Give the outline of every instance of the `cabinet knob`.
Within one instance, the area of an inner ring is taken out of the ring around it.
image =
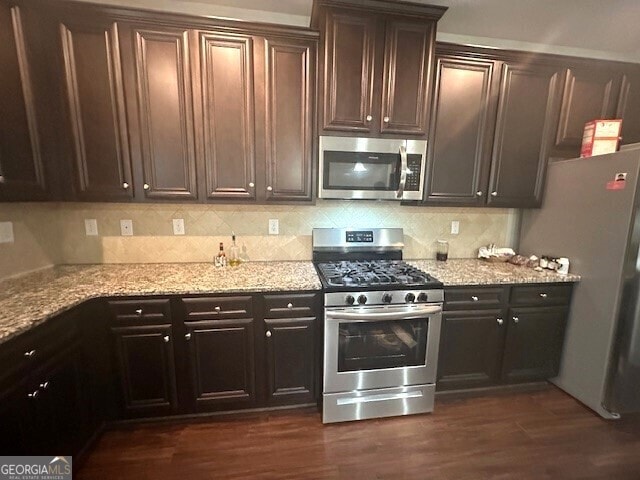
[[[514,316],[512,319],[513,319],[513,322],[517,324],[519,322],[519,318]]]
[[[372,115],[367,115],[366,117],[366,121],[369,122],[371,122],[373,119]]]
[[[125,182],[123,184],[123,188],[126,189],[130,188],[129,187],[129,183]]]
[[[254,188],[255,186],[254,182],[250,182],[249,185],[250,188]]]
[[[216,312],[220,312],[221,311],[221,307],[219,306],[215,306],[214,309]]]
[[[386,116],[383,118],[383,122],[385,123],[389,123],[390,121],[390,117]]]
[[[165,343],[169,343],[170,339],[171,338],[167,335],[163,337],[163,340]]]
[[[267,331],[265,335],[268,339],[269,338],[272,336],[272,332],[271,331]]]
[[[272,186],[267,186],[267,191],[271,192],[273,190]]]
[[[491,196],[496,197],[498,195],[497,191],[493,191],[492,193],[491,191]]]
[[[479,301],[479,297],[475,296],[473,296],[472,295],[471,300],[475,302],[478,301]]]
[[[33,357],[36,353],[36,349],[25,352],[24,355],[25,357],[29,358]]]
[[[29,393],[26,395],[30,398],[34,398],[33,399],[37,398],[39,394],[39,390],[36,390],[31,393]]]
[[[498,325],[503,325],[504,322],[502,318],[497,318],[497,321]]]
[[[135,310],[136,315],[141,316],[143,313],[143,309],[141,308],[139,308]]]
[[[49,388],[50,383],[49,381],[45,381],[39,385],[41,389],[46,390]]]
[[[540,295],[539,293],[540,297],[544,299],[548,297],[548,294],[546,293],[540,293]]]
[[[188,342],[191,338],[191,333],[187,333],[186,335],[185,333],[185,338]]]
[[[5,177],[2,175],[0,175],[0,184],[6,183],[5,182]]]
[[[476,194],[476,196],[481,197],[483,194],[483,192],[481,191],[477,191]]]
[[[292,303],[288,303],[287,306],[288,309],[292,309],[293,308],[293,304]]]
[[[144,190],[148,190],[150,189],[150,185],[146,183],[144,185],[143,183],[143,188]]]

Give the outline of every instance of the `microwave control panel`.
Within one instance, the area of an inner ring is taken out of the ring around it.
[[[416,154],[407,154],[407,164],[409,172],[407,174],[406,178],[405,191],[419,191],[421,184],[421,173],[422,155]]]

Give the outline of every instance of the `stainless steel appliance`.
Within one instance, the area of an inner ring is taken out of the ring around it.
[[[421,200],[423,196],[423,188],[427,145],[427,141],[344,137],[321,136],[319,144],[320,155],[319,162],[319,197],[327,199],[374,199],[397,200]]]
[[[541,209],[524,212],[521,230],[520,252],[569,257],[571,272],[582,275],[582,280],[575,286],[559,376],[551,381],[605,418],[618,418],[620,414],[640,411],[640,190],[638,179],[640,169],[640,149],[635,148],[606,155],[555,162],[550,164],[544,201]]]
[[[324,336],[323,423],[430,412],[433,411],[443,295],[442,284],[438,280],[402,261],[403,229],[313,229],[314,260],[325,291]]]

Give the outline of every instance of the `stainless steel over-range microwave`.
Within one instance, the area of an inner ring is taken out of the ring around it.
[[[426,160],[427,142],[418,140],[386,139],[346,137],[321,136],[319,144],[319,197],[326,199],[372,199],[395,200],[421,200],[423,195],[423,184]]]

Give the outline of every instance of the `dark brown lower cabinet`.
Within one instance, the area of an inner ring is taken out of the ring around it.
[[[253,407],[256,402],[255,367],[253,319],[208,320],[186,323],[186,337],[189,372],[191,379],[191,392],[194,410],[198,412]]]
[[[177,409],[176,371],[174,359],[172,325],[149,325],[111,328],[115,343],[116,367],[121,387],[121,398],[124,415],[129,417],[173,414]]]
[[[3,455],[24,455],[31,453],[30,446],[32,445],[33,435],[30,428],[30,416],[28,416],[30,398],[27,395],[27,389],[24,382],[12,383],[0,387],[0,424],[2,427],[2,433],[0,436],[0,450]]]
[[[514,308],[509,311],[508,323],[502,372],[502,378],[508,382],[519,382],[549,378],[558,374],[568,311],[567,307],[556,307],[540,308]]]
[[[316,327],[317,319],[313,318],[306,318],[264,319],[264,333],[266,341],[266,357],[265,366],[266,370],[267,404],[276,405],[314,403],[316,398]]]
[[[439,364],[437,384],[439,390],[457,389],[489,386],[499,382],[505,334],[504,313],[502,309],[491,310],[444,312],[439,353]]]

